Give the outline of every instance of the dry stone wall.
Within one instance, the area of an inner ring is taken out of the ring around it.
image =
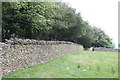
[[[94,46],[93,51],[100,51],[113,52],[119,52],[119,50],[117,49],[105,48],[100,48],[102,47],[99,48],[95,47]]]
[[[78,52],[83,50],[83,46],[81,45],[76,44],[74,43],[62,41],[39,41],[35,40],[37,41],[30,40],[26,42],[27,41],[23,40],[24,42],[25,43],[21,42],[20,44],[19,40],[17,41],[9,40],[11,41],[6,41],[7,44],[2,43],[0,53],[0,65],[1,69],[0,70],[2,71],[0,71],[2,75],[6,75],[20,69],[24,69],[30,66],[46,62],[47,61],[51,60],[55,58],[63,55],[69,53],[74,52]]]

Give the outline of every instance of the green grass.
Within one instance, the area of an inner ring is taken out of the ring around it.
[[[81,52],[77,52],[68,54],[55,59],[42,64],[35,65],[23,70],[19,70],[15,72],[5,76],[2,77],[5,78],[118,78],[118,53],[108,52],[95,52],[87,51],[83,51]]]

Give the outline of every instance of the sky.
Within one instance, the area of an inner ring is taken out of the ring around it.
[[[118,3],[120,0],[62,0],[62,2],[68,2],[71,7],[76,9],[76,11],[81,13],[82,18],[86,21],[88,21],[89,24],[93,26],[95,26],[102,29],[108,36],[109,34],[109,37],[113,39],[113,44],[114,42],[117,49],[118,47]]]

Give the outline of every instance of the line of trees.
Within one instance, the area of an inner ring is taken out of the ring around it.
[[[61,40],[74,42],[80,44],[81,44],[86,48],[88,48],[92,46],[96,47],[100,47],[113,48],[114,46],[112,42],[112,39],[107,35],[106,35],[104,31],[96,27],[91,27],[88,22],[84,21],[81,16],[80,13],[76,13],[76,11],[75,9],[70,7],[68,4],[61,2],[3,2],[2,5],[2,33],[3,41],[5,40],[3,39],[8,39],[12,37],[25,38],[35,39],[40,40]]]

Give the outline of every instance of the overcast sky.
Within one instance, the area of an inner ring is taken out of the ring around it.
[[[77,12],[80,12],[81,14],[81,15],[85,21],[88,21],[90,25],[99,27],[100,28],[105,31],[105,33],[111,37],[117,48],[118,42],[118,1],[120,1],[120,0],[62,0],[63,2],[67,2],[69,3],[71,7],[76,8]]]

